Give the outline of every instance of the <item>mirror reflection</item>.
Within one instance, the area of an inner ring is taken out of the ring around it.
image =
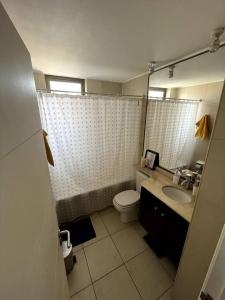
[[[150,76],[148,94],[148,106],[146,120],[145,145],[145,150],[149,149],[159,153],[159,162],[160,166],[174,172],[179,168],[196,169],[201,172],[203,167],[209,143],[210,137],[215,121],[222,91],[225,74],[225,48],[221,48],[215,53],[206,53],[191,59],[155,72]]]

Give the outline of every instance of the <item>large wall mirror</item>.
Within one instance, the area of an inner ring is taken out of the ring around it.
[[[169,69],[167,68],[155,72],[150,76],[148,93],[149,97],[147,110],[146,125],[144,148],[153,150],[159,153],[159,161],[160,166],[172,171],[179,167],[184,167],[191,168],[197,161],[204,162],[206,157],[211,133],[212,132],[218,109],[225,78],[225,47],[221,47],[217,52],[213,53],[208,52],[204,54],[180,63],[176,65],[169,77]],[[195,125],[201,119],[200,128]],[[195,137],[197,129],[199,137]]]

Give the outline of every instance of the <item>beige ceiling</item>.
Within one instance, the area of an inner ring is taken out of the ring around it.
[[[155,87],[163,87],[167,88],[188,86],[201,84],[213,82],[222,81],[225,79],[225,46],[220,48],[217,52],[213,53],[207,53],[176,65],[174,70],[174,74],[173,78],[169,78],[168,73],[168,68],[154,73],[150,78],[150,86]]]
[[[214,28],[225,24],[225,0],[219,0],[83,0],[2,0],[3,4],[30,52],[34,69],[50,74],[75,77],[101,79],[115,81],[123,81],[147,70],[147,63],[151,60],[163,62],[181,57],[199,49],[204,48],[208,45],[211,32]]]

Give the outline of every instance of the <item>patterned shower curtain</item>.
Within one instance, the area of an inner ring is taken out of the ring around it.
[[[196,116],[199,102],[195,101],[165,100],[166,101],[154,100],[149,100],[147,112],[147,117],[145,139],[145,149],[150,149],[159,153],[160,157],[160,165],[167,169],[172,169],[190,164],[195,144],[195,130]]]
[[[133,181],[135,177],[134,166],[138,162],[140,139],[140,133],[142,106],[142,101],[135,98],[103,96],[79,96],[64,94],[42,93],[38,93],[38,102],[43,129],[48,132],[49,143],[52,151],[55,163],[55,167],[50,167],[50,174],[53,192],[56,200],[67,199],[75,196],[102,189],[129,181]],[[93,202],[89,201],[93,211]],[[90,204],[86,203],[86,210]]]

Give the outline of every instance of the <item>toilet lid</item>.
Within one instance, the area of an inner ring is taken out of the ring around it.
[[[136,203],[140,198],[140,196],[138,192],[133,190],[128,190],[121,192],[115,196],[115,200],[119,205],[124,206],[129,206]]]

